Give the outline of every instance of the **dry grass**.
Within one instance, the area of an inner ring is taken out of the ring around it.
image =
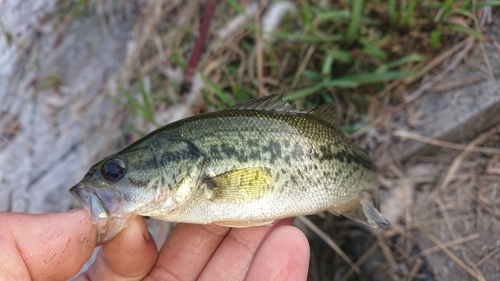
[[[189,92],[180,95],[183,76],[196,41],[206,2],[176,1],[156,2],[143,10],[143,18],[135,27],[134,33],[136,46],[129,55],[122,93],[114,98],[128,105],[138,118],[131,118],[134,130],[128,130],[132,141],[156,125],[189,115],[220,109],[249,98],[279,92],[307,107],[335,100],[343,129],[359,143],[370,150],[379,163],[384,212],[392,214],[393,228],[386,232],[366,229],[354,223],[330,215],[309,217],[323,232],[329,234],[347,256],[340,257],[334,250],[325,250],[325,243],[331,243],[303,227],[310,240],[312,252],[309,280],[442,280],[452,276],[458,280],[491,280],[499,270],[498,232],[500,212],[497,191],[500,180],[498,150],[498,128],[489,131],[467,145],[451,144],[401,132],[397,134],[463,151],[458,154],[445,150],[439,157],[425,158],[403,165],[390,155],[391,138],[372,134],[375,127],[379,133],[391,131],[384,123],[393,114],[421,100],[429,89],[440,90],[464,86],[468,81],[442,82],[443,78],[467,57],[468,52],[478,43],[491,10],[473,10],[473,1],[334,1],[309,2],[305,1],[273,2],[231,1],[215,1],[215,12],[204,49]],[[493,77],[491,64],[485,60],[486,70]],[[436,272],[436,265],[442,266],[442,272]],[[181,112],[177,115],[164,113],[174,111]],[[273,24],[270,18],[281,19]],[[356,265],[349,264],[344,260],[352,260]],[[278,11],[289,11],[281,16]]]

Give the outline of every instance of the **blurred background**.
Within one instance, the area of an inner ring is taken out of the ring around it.
[[[257,96],[280,93],[300,108],[308,109],[326,102],[335,102],[342,130],[355,142],[369,152],[379,171],[381,209],[393,225],[388,231],[375,230],[325,213],[297,220],[295,224],[307,234],[311,247],[309,280],[500,280],[500,97],[497,81],[500,69],[500,34],[497,1],[433,0],[252,1],[248,0],[152,1],[53,0],[27,1],[0,0],[0,211],[35,213],[64,212],[79,205],[67,191],[81,179],[92,164],[135,141],[159,126],[189,116],[222,109]],[[160,247],[173,225],[148,219],[150,228]],[[330,247],[334,242],[341,248]]]

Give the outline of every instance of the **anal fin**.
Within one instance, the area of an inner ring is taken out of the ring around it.
[[[253,222],[249,221],[237,221],[233,222],[229,221],[225,221],[221,222],[216,222],[215,224],[226,227],[239,228],[244,228],[248,227],[259,226],[271,225],[276,221],[257,221]]]
[[[390,224],[384,216],[375,208],[373,204],[366,199],[359,196],[347,202],[331,208],[327,210],[335,215],[341,215],[353,220],[376,228],[380,228],[384,229],[388,228]]]

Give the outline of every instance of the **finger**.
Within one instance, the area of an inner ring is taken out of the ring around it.
[[[297,228],[293,226],[281,226],[273,231],[263,243],[256,255],[249,269],[248,274],[245,280],[251,281],[256,280],[306,280],[308,272],[310,251],[308,241],[304,234]]]
[[[79,280],[140,280],[145,277],[154,265],[157,257],[157,250],[156,245],[150,234],[142,217],[137,217],[128,228],[124,230],[114,238],[102,245],[101,251],[97,255],[96,260],[85,274],[79,276]]]
[[[174,229],[163,246],[160,252],[157,263],[146,280],[196,280],[200,273],[229,231],[229,228],[215,225],[178,224]]]
[[[80,209],[64,213],[37,215],[14,213],[0,213],[0,219],[3,228],[0,234],[0,272],[8,274],[6,278],[0,275],[0,280],[67,280],[75,275],[92,254],[96,244],[96,231],[86,211]]]
[[[277,222],[274,226],[266,226],[243,228],[235,228],[231,230],[212,257],[200,276],[199,280],[244,280],[251,262],[261,243],[265,239],[268,234],[281,225],[293,223],[293,219],[288,219]]]

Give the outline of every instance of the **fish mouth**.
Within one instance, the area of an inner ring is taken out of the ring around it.
[[[70,189],[71,194],[79,201],[82,206],[90,215],[93,223],[96,227],[97,233],[97,244],[99,245],[111,239],[128,226],[135,216],[121,209],[119,202],[112,193],[112,192],[104,188],[96,188],[86,183],[80,182]]]
[[[96,193],[94,189],[80,182],[76,185],[70,189],[71,194],[81,203],[83,207],[89,211],[91,215],[92,221],[95,222],[99,220],[107,220],[110,216],[109,208],[103,201]]]

